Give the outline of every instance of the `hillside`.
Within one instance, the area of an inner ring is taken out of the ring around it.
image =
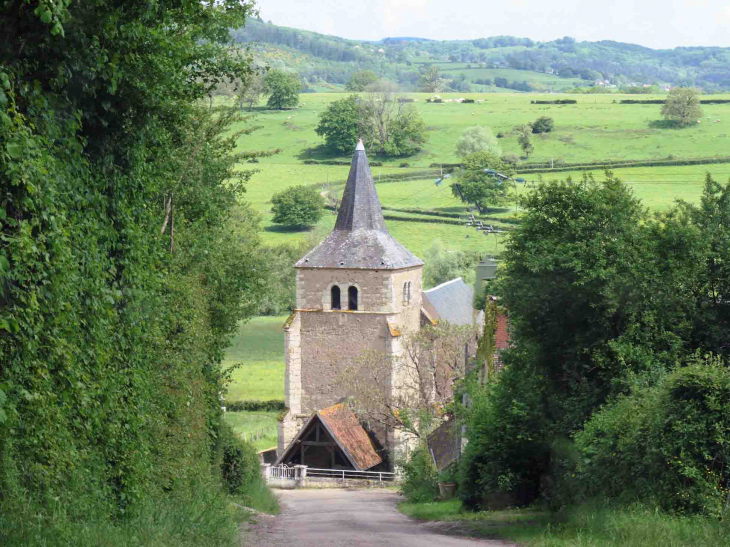
[[[258,63],[296,71],[314,85],[329,84],[344,85],[353,72],[366,69],[399,83],[409,90],[414,90],[424,66],[436,63],[442,68],[459,70],[459,74],[448,74],[454,91],[486,91],[507,87],[503,81],[495,82],[495,78],[506,77],[493,73],[493,69],[509,69],[520,72],[506,76],[510,88],[525,91],[560,91],[593,84],[598,79],[610,86],[627,87],[634,85],[687,85],[700,86],[707,92],[730,90],[730,48],[706,47],[685,47],[668,50],[657,50],[637,45],[611,41],[579,42],[567,37],[549,42],[535,42],[527,38],[503,36],[465,40],[441,41],[408,37],[386,38],[377,42],[351,40],[272,24],[253,19],[243,28],[232,31],[236,41],[251,47]]]

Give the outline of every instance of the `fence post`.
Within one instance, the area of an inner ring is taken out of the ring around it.
[[[382,473],[383,472],[379,473],[379,482],[382,482]]]

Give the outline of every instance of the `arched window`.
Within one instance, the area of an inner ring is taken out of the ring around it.
[[[411,300],[411,283],[410,280],[407,284],[407,298],[409,304]]]
[[[348,289],[348,305],[349,303],[348,309],[352,311],[358,310],[358,289],[351,285]]]
[[[341,310],[341,294],[340,289],[337,285],[333,285],[331,289],[331,309],[336,310]]]
[[[409,303],[408,292],[408,282],[404,282],[402,295],[403,305],[407,305]]]

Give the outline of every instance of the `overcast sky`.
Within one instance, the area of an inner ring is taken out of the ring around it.
[[[678,46],[730,46],[730,0],[506,0],[502,1],[474,0],[257,0],[263,19],[278,24],[352,39],[373,40],[395,36],[411,36],[435,39],[468,39],[501,35],[525,37],[538,41],[548,41],[568,35],[580,40],[596,41],[606,39],[638,44],[654,48],[670,48]]]

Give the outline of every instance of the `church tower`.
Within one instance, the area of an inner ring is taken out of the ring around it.
[[[399,338],[402,332],[417,331],[420,325],[423,262],[412,254],[392,237],[387,230],[362,141],[357,145],[334,229],[323,242],[300,259],[295,266],[297,273],[297,307],[285,324],[285,401],[289,411],[279,425],[278,453],[282,454],[312,413],[336,403],[346,394],[339,393],[334,381],[341,370],[351,365],[367,350],[383,352],[392,364],[402,351]],[[379,439],[384,446],[391,444],[387,438]],[[393,385],[397,390],[397,379],[391,378]]]

